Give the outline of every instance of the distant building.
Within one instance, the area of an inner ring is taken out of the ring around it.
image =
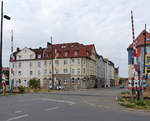
[[[119,67],[117,67],[116,69],[115,67],[114,74],[115,72],[114,76],[115,82],[115,86],[119,85]]]
[[[97,74],[97,65],[98,55],[93,44],[89,45],[85,45],[78,43],[68,43],[56,44],[50,45],[52,44],[48,43],[46,48],[39,48],[35,49],[24,47],[26,48],[21,49],[17,48],[17,49],[10,57],[10,79],[14,81],[14,86],[18,86],[21,85],[27,87],[28,87],[28,83],[31,78],[35,77],[39,79],[40,79],[42,88],[43,87],[47,87],[47,86],[52,84],[52,59],[53,61],[53,71],[55,83],[58,84],[59,82],[67,88],[68,87],[75,88],[73,87],[80,88],[92,88],[95,86],[95,82]]]
[[[99,56],[99,58],[97,62],[97,80],[96,81],[97,87],[105,87],[105,63],[107,62],[105,62],[103,57],[101,56]]]
[[[104,58],[101,56],[99,56],[97,69],[97,77],[96,84],[97,82],[97,87],[111,87],[116,85],[115,82],[116,84],[115,77],[118,81],[118,77],[117,79],[119,73],[119,69],[117,73],[115,70],[114,63],[107,59],[108,58]]]
[[[143,75],[143,70],[145,71],[145,75],[146,74],[148,79],[150,79],[150,33],[148,32],[146,32],[146,47],[145,62],[145,69],[143,68],[144,66],[144,43],[145,35],[145,31],[143,30],[137,37],[135,40],[136,44],[136,45],[138,52],[136,53],[138,53],[137,57],[138,55],[137,59],[139,71],[138,72],[141,78]],[[127,49],[128,53],[128,79],[130,79],[131,80],[133,76],[133,43],[131,43]]]

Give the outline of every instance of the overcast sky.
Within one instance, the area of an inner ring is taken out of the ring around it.
[[[144,28],[145,22],[149,28],[150,24],[150,17],[148,13],[150,10],[150,0],[4,0],[4,14],[11,16],[11,21],[4,20],[4,29],[3,52],[3,66],[9,66],[9,60],[10,50],[11,42],[10,44],[11,29],[15,30],[14,31],[14,48],[21,47],[19,48],[30,47],[34,48],[37,47],[46,47],[46,43],[50,40],[50,36],[52,35],[55,43],[78,42],[85,44],[95,44],[96,49],[98,53],[104,57],[108,58],[118,66],[120,70],[120,76],[127,77],[128,73],[127,56],[127,51],[126,49],[132,41],[131,27],[130,16],[130,11],[133,10],[134,12],[135,26],[135,31],[136,37]]]

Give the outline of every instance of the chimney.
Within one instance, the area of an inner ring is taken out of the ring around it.
[[[48,47],[52,44],[50,42],[47,42],[47,47]]]
[[[20,51],[20,48],[17,48],[17,52]]]

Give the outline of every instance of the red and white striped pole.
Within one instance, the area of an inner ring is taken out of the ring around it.
[[[133,13],[131,10],[131,17],[132,29],[133,43],[133,74],[131,86],[132,85],[131,87],[132,89],[132,96],[134,94],[134,90],[138,88],[139,86],[140,75],[139,77],[138,75],[138,71],[137,56],[138,56],[137,51],[135,38],[134,29],[134,22],[133,17]]]

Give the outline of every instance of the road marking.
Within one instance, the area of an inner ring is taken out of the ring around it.
[[[45,109],[45,111],[49,111],[54,110],[60,108],[58,107],[51,107],[53,108],[49,108]]]
[[[16,111],[13,113],[17,114],[23,112],[20,110]]]
[[[16,116],[18,117],[13,117],[5,121],[11,121],[19,119],[30,116],[27,114],[23,114],[25,115]]]
[[[66,103],[70,105],[73,105],[77,103],[71,101],[65,100],[59,100],[46,98],[40,98],[40,100],[47,101],[49,101],[61,103]]]

